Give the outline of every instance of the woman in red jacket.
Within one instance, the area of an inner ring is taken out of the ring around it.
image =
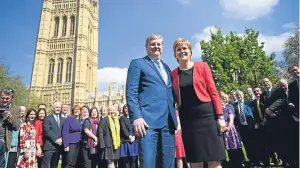
[[[41,164],[41,160],[43,156],[42,150],[43,144],[43,121],[44,119],[47,115],[46,110],[44,108],[40,108],[37,113],[37,117],[36,115],[37,121],[35,121],[34,126],[36,130],[36,136],[35,140],[36,140],[37,153],[38,161],[38,166],[39,168]]]
[[[174,54],[179,64],[179,67],[173,70],[171,74],[172,75],[173,87],[177,104],[179,107],[179,113],[181,122],[182,136],[186,152],[187,162],[190,162],[192,167],[202,168],[204,161],[208,162],[208,168],[220,168],[221,166],[220,161],[225,159],[225,150],[222,137],[222,133],[227,128],[224,120],[222,107],[219,95],[214,82],[210,68],[206,62],[191,62],[192,50],[191,43],[183,38],[177,38],[173,46]]]

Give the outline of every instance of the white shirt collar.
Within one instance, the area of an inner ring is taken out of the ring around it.
[[[152,58],[149,54],[148,56],[152,62],[157,62],[155,61],[161,62],[161,59],[156,59]]]

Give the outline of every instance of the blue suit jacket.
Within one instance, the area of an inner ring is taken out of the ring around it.
[[[243,106],[243,111],[245,115],[248,126],[250,129],[254,127],[254,117],[251,105],[251,102],[244,101]],[[236,103],[234,103],[235,111],[236,119],[235,117],[235,122],[236,126],[240,126],[241,125],[240,120],[239,110],[238,106],[238,102]]]
[[[172,87],[172,82],[170,74],[171,70],[166,64],[162,62],[166,71],[168,75],[168,85],[165,84],[162,77],[159,72],[157,68],[148,56],[147,57],[132,60],[129,67],[127,76],[126,89],[126,97],[128,108],[130,120],[132,122],[136,119],[143,118],[149,126],[149,128],[161,128],[165,125],[168,118],[168,114],[170,113],[172,117],[175,127],[177,127],[177,119],[176,121],[174,102]]]

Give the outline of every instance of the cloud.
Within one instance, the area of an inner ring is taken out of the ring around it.
[[[176,0],[178,1],[180,5],[185,6],[189,5],[191,2],[191,0]]]
[[[216,33],[218,29],[215,25],[211,25],[213,26],[209,26],[204,29],[203,30],[201,33],[196,34],[192,36],[192,41],[195,42],[193,48],[193,58],[201,58],[201,55],[202,51],[200,46],[200,42],[201,40],[205,40],[207,43],[207,41],[211,40],[211,32],[214,33]]]
[[[286,23],[282,25],[282,28],[285,29],[296,29],[298,27],[297,24],[296,24],[293,22],[288,22],[290,23]]]
[[[283,47],[284,43],[293,33],[291,32],[286,32],[279,35],[268,35],[260,34],[258,38],[258,41],[261,42],[265,42],[264,49],[265,50],[267,54],[272,54],[270,53],[274,52],[278,55],[281,54],[284,49]]]
[[[108,85],[110,82],[114,82],[119,86],[124,84],[125,86],[127,74],[127,68],[108,67],[106,67],[104,68],[98,69],[98,90],[101,92],[108,91]]]
[[[265,42],[264,46],[264,50],[265,50],[267,54],[272,54],[270,53],[274,52],[278,55],[277,56],[281,55],[282,52],[284,48],[283,47],[284,43],[289,37],[293,35],[293,33],[291,32],[284,32],[284,33],[277,35],[266,35],[262,33],[261,32],[258,38],[259,43],[260,42]],[[207,41],[211,40],[210,31],[213,33],[216,33],[218,29],[216,26],[207,26],[201,33],[197,33],[192,36],[192,41],[195,42],[193,48],[193,57],[196,58],[201,58],[202,52],[200,45],[200,41],[203,40]],[[242,36],[245,34],[243,33],[237,33],[238,36]]]
[[[274,7],[278,4],[279,0],[222,0],[219,2],[224,11],[224,13],[222,14],[232,17],[234,17],[246,20],[254,20],[267,15],[271,13],[272,12]]]

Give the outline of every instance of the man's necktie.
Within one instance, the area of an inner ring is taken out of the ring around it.
[[[165,84],[167,84],[168,80],[168,76],[166,72],[163,67],[162,63],[160,61],[156,60],[155,61],[155,62],[157,65],[159,69],[159,71],[162,77]]]
[[[243,110],[242,102],[240,102],[239,105],[240,114],[240,118],[242,122],[245,122],[245,118]]]
[[[55,118],[59,127],[60,127],[60,120],[58,115],[55,115]]]
[[[257,109],[260,117],[262,120],[262,115],[260,107],[260,100],[258,98],[256,104],[257,102]]]
[[[268,98],[270,93],[269,89],[266,91],[267,96]]]

